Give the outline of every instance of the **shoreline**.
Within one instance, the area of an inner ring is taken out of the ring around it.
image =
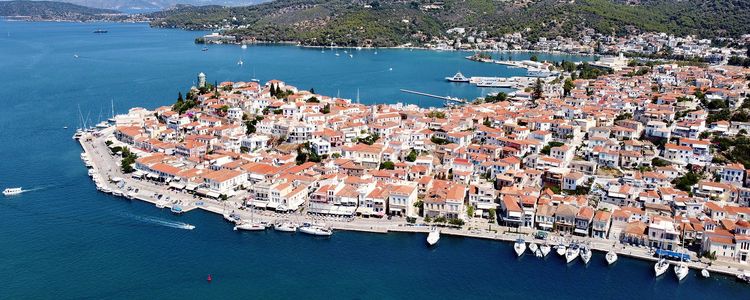
[[[160,194],[172,197],[182,206],[183,214],[197,209],[223,216],[227,211],[227,203],[231,206],[232,211],[244,219],[251,219],[272,223],[281,219],[292,219],[296,222],[318,223],[323,222],[335,230],[381,234],[398,233],[428,233],[431,227],[426,225],[407,226],[404,219],[394,218],[393,220],[356,218],[346,220],[339,218],[311,216],[305,213],[282,214],[265,211],[254,212],[251,216],[251,209],[241,209],[235,195],[221,205],[217,200],[194,198],[187,193],[170,191],[166,186],[162,189],[152,182],[142,182],[119,173],[119,166],[110,158],[117,158],[112,156],[104,143],[114,130],[113,126],[100,131],[101,136],[95,137],[86,132],[78,141],[85,156],[92,160],[91,167],[98,177],[107,174],[107,178],[102,177],[102,183],[96,182],[108,188],[112,186],[109,179],[119,177],[130,187],[138,187],[140,191],[131,198],[123,194],[123,198],[134,199],[153,204],[158,202],[154,195]],[[475,228],[461,229],[446,227],[440,227],[441,234],[457,237],[481,239],[512,243],[520,237],[524,237],[526,241],[540,243],[544,241],[533,237],[535,229],[523,228],[518,229],[485,223],[491,230]],[[612,249],[620,256],[652,262],[659,260],[645,249],[622,244],[615,240],[573,236],[566,237],[550,232],[547,243],[553,246],[560,242],[575,242],[587,244],[591,250],[605,253]],[[744,271],[723,261],[715,261],[710,266],[699,260],[688,262],[688,266],[695,271],[706,269],[710,272],[735,278]],[[99,154],[100,146],[107,148],[105,155]],[[554,250],[550,255],[555,256]],[[668,261],[672,265],[675,261]],[[101,145],[95,145],[99,141]]]

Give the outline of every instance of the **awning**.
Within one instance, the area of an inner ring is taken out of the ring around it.
[[[664,256],[668,258],[687,261],[690,261],[690,255],[685,253],[681,253],[667,250],[659,249],[656,250],[656,255],[659,256]]]
[[[576,228],[574,231],[575,233],[584,234],[588,234],[588,230],[586,229],[580,229]]]
[[[267,207],[269,208],[276,209],[278,207],[279,203],[275,202],[268,202]]]
[[[186,189],[189,190],[196,190],[196,189],[199,185],[199,184],[191,182],[188,182],[186,185]]]
[[[186,185],[178,182],[171,182],[170,181],[169,186],[176,189],[183,189],[187,186]]]
[[[258,201],[254,201],[250,203],[253,206],[257,208],[266,208],[268,204],[268,203],[264,201],[260,202]]]
[[[373,209],[370,207],[358,207],[356,211],[358,213],[364,215],[372,215],[373,213]]]

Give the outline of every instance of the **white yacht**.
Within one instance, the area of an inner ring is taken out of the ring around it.
[[[155,205],[158,208],[164,208],[168,205],[168,201],[166,200],[160,200],[156,202]]]
[[[709,273],[708,269],[705,268],[701,270],[701,276],[704,278],[710,278],[710,271]]]
[[[446,80],[450,82],[458,82],[467,83],[471,80],[470,79],[464,76],[461,72],[457,72],[454,76],[450,77],[445,77],[445,81]]]
[[[654,265],[655,275],[657,277],[658,277],[664,274],[668,269],[669,268],[669,264],[664,258],[660,258],[658,262]]]
[[[238,231],[236,230],[255,231],[261,231],[266,230],[266,226],[260,223],[256,222],[241,222],[234,226],[233,230]]]
[[[21,187],[17,187],[15,188],[7,188],[2,191],[3,195],[8,196],[14,195],[21,194],[23,191]]]
[[[580,251],[580,256],[584,263],[584,264],[588,264],[592,256],[592,252],[591,251],[588,247],[584,246],[581,246]]]
[[[567,264],[568,263],[572,262],[574,260],[579,256],[580,252],[580,248],[576,244],[572,244],[567,250],[565,256]]]
[[[674,266],[674,272],[678,280],[679,281],[683,280],[688,274],[689,273],[689,269],[686,262],[682,261],[680,262]]]
[[[298,225],[289,221],[285,221],[281,222],[278,222],[273,225],[274,230],[282,232],[296,232]]]
[[[540,244],[539,249],[542,255],[542,257],[546,257],[549,253],[551,251],[551,247],[546,243],[545,243],[541,245]]]
[[[562,243],[556,246],[556,253],[560,256],[564,256],[566,253],[566,246]]]
[[[324,226],[310,224],[306,224],[298,228],[299,232],[311,235],[318,236],[330,236],[334,233],[331,229]]]
[[[514,244],[514,251],[516,252],[517,256],[521,256],[524,252],[526,249],[526,244],[524,240],[519,238],[516,241]]]
[[[536,243],[532,242],[530,242],[528,246],[528,250],[533,254],[535,254],[536,253],[538,249],[538,245]]]
[[[618,258],[618,257],[615,251],[614,250],[610,250],[606,255],[605,258],[608,264],[610,265],[616,262]]]
[[[429,233],[426,240],[429,246],[433,246],[433,245],[437,244],[440,238],[440,231],[436,228],[432,228]]]
[[[118,189],[114,189],[116,190],[112,190],[112,195],[120,197],[124,195],[122,191]]]

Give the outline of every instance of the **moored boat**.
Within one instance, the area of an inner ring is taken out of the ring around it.
[[[705,268],[701,270],[701,276],[704,278],[710,278],[710,271],[709,273],[708,269]]]
[[[542,257],[546,257],[549,253],[551,251],[551,247],[546,243],[545,243],[541,245],[540,244],[539,249],[542,255]]]
[[[580,249],[580,256],[584,263],[584,264],[588,264],[592,256],[592,252],[591,251],[588,247],[584,246],[581,246]]]
[[[427,244],[430,246],[437,244],[440,238],[440,231],[436,228],[432,228],[429,233],[426,239]]]
[[[233,230],[238,231],[236,230],[255,231],[261,231],[266,230],[266,226],[263,224],[256,222],[242,222],[234,226]]]
[[[669,268],[669,264],[664,258],[660,258],[658,262],[654,265],[655,275],[657,277],[658,277],[664,274],[668,269]]]
[[[533,254],[535,254],[536,253],[538,249],[538,245],[536,243],[532,242],[530,242],[528,246],[528,250]]]
[[[688,274],[689,273],[689,269],[687,265],[688,264],[683,261],[680,262],[674,266],[674,272],[678,280],[679,281],[683,280]]]
[[[564,256],[566,253],[566,246],[564,244],[560,244],[556,246],[556,253],[560,256]]]
[[[572,244],[567,250],[565,254],[566,262],[570,263],[578,257],[580,253],[580,249],[577,244]]]
[[[524,252],[526,249],[526,244],[524,240],[520,238],[516,240],[516,241],[514,244],[514,251],[516,252],[517,256],[521,256]]]
[[[306,224],[298,228],[299,232],[304,233],[309,235],[320,236],[330,236],[334,233],[331,229],[324,226],[318,225],[308,224]]]
[[[170,207],[170,211],[175,214],[182,214],[184,212],[182,206],[178,205],[179,204],[175,204]]]
[[[615,251],[614,250],[610,250],[606,255],[605,258],[608,264],[610,265],[616,262],[618,258],[618,257]]]
[[[294,223],[288,221],[284,221],[282,222],[278,222],[273,225],[274,230],[282,232],[296,232],[298,225]]]

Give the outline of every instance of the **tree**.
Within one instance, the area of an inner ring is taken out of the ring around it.
[[[393,162],[389,161],[385,161],[380,164],[379,169],[384,170],[382,169],[389,170],[394,170],[395,168],[395,166]]]
[[[488,210],[489,216],[489,221],[494,223],[496,218],[496,210],[495,208],[491,208]]]
[[[315,94],[315,92],[314,88],[310,88],[309,92],[312,94]]]
[[[543,85],[540,78],[537,78],[537,80],[533,90],[532,97],[535,100],[542,98],[543,92]]]
[[[427,223],[433,222],[432,221],[432,219],[428,216],[430,215],[426,215],[424,218],[424,222]]]
[[[558,147],[564,145],[564,143],[560,142],[552,141],[545,145],[541,151],[542,155],[543,154],[549,155],[551,151],[551,148]]]
[[[536,62],[539,60],[537,55],[535,54],[533,55],[531,55],[530,60]]]
[[[574,87],[574,85],[573,81],[569,78],[567,78],[563,84],[564,96],[569,96],[571,92],[571,91]]]
[[[183,101],[183,96],[181,92],[178,92],[178,96],[177,101]]]
[[[467,216],[470,218],[474,216],[475,210],[474,206],[472,205],[467,205],[467,210],[466,208]]]
[[[406,160],[407,161],[412,162],[416,161],[417,157],[417,154],[415,150],[413,149],[411,149],[410,153],[407,155]]]
[[[321,102],[317,99],[318,98],[314,96],[309,98],[305,101],[308,103],[317,103]]]
[[[691,187],[699,182],[700,179],[700,175],[692,171],[689,171],[688,173],[681,177],[677,178],[672,182],[675,186],[678,189],[689,192],[691,191]]]
[[[323,108],[321,111],[321,113],[325,114],[329,114],[331,110],[331,108],[330,103],[327,103]]]

